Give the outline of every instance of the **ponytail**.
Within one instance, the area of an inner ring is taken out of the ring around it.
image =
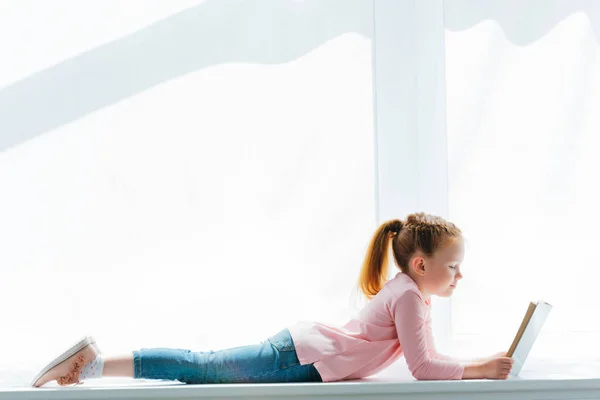
[[[359,287],[366,297],[370,299],[376,295],[381,289],[387,280],[388,260],[388,246],[392,238],[402,229],[402,221],[398,220],[392,220],[384,223],[377,229],[368,247],[367,253],[361,269],[359,280]]]

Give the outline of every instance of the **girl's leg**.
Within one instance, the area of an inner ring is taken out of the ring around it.
[[[261,344],[234,348],[220,351],[194,352],[189,350],[156,348],[157,349],[142,349],[129,355],[105,357],[100,353],[95,344],[87,346],[51,369],[34,382],[33,386],[41,386],[54,379],[61,385],[73,384],[85,379],[89,372],[93,376],[127,377],[151,379],[176,380],[187,383],[220,383],[297,382],[322,382],[321,377],[313,365],[300,365],[289,330],[285,329]],[[91,370],[95,365],[100,366],[95,370]]]
[[[300,365],[289,331],[285,329],[261,344],[239,347],[220,351],[198,352],[193,352],[189,350],[160,348],[152,349],[144,349],[134,352],[133,356],[134,378],[176,380],[191,384],[214,383],[264,383],[287,382],[322,382],[321,377],[313,365]]]
[[[127,377],[134,378],[134,370],[133,353],[132,353],[128,355],[115,356],[109,357],[105,357],[104,362],[104,368],[102,374],[103,376],[120,377]]]

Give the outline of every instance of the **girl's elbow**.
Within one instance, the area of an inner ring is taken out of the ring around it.
[[[422,364],[409,369],[413,377],[417,380],[445,380],[450,378],[443,376],[438,376],[441,374],[435,372],[430,369],[429,363],[422,363]]]
[[[426,365],[423,362],[422,364],[409,368],[412,375],[415,379],[420,380],[429,380],[433,379],[431,377],[428,373]]]
[[[412,373],[413,377],[417,380],[436,380],[439,378],[432,377],[428,375],[420,373],[414,374],[416,373]]]

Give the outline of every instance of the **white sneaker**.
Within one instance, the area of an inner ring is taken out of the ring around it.
[[[97,346],[93,337],[88,336],[84,337],[62,354],[56,358],[40,371],[32,381],[30,387],[39,387],[55,379],[59,385],[63,386],[80,383],[79,378],[83,367],[94,360],[101,353]]]

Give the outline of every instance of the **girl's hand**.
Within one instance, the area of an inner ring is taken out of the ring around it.
[[[483,362],[481,365],[481,370],[485,378],[490,379],[507,379],[510,372],[514,363],[514,359],[505,356],[507,352],[501,352],[493,356],[487,361]]]

